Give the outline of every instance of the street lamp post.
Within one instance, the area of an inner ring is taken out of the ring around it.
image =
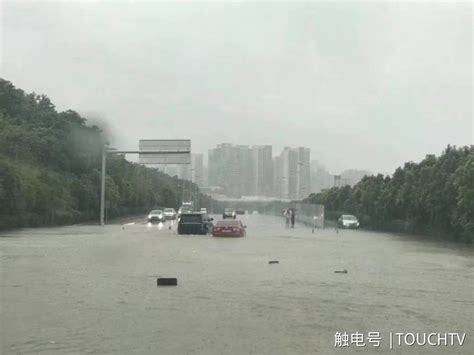
[[[104,226],[105,222],[104,215],[105,215],[104,211],[105,203],[105,177],[106,165],[107,149],[108,149],[105,145],[102,150],[102,156],[101,177],[101,185],[100,206],[100,222],[101,226]]]

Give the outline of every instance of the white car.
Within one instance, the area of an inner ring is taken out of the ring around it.
[[[174,208],[165,208],[163,213],[166,220],[175,220],[177,214]]]
[[[164,222],[165,220],[165,218],[162,210],[153,210],[148,214],[148,218],[147,219],[149,223],[158,222]]]
[[[338,226],[341,228],[358,228],[360,224],[359,223],[358,219],[355,216],[351,215],[341,215],[338,220]]]

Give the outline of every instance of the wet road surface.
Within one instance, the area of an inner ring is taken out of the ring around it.
[[[426,354],[474,354],[473,325],[473,301],[474,251],[469,247],[439,242],[417,240],[389,234],[361,231],[341,231],[337,234],[333,229],[318,230],[312,235],[311,229],[298,225],[293,229],[285,229],[282,218],[267,216],[242,216],[249,232],[245,238],[213,238],[209,236],[178,236],[168,224],[148,226],[140,221],[127,221],[128,225],[90,226],[28,229],[0,233],[0,354],[333,354],[355,353]],[[453,332],[466,333],[464,346],[396,346],[391,351],[389,347],[389,332]],[[335,332],[381,332],[381,346],[335,348]],[[157,287],[156,280],[158,276],[178,278],[178,287]],[[344,269],[348,270],[347,274],[334,273]],[[269,260],[278,260],[279,264],[269,264]]]

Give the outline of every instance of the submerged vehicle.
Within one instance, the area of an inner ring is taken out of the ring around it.
[[[218,221],[214,228],[212,233],[214,237],[244,237],[246,234],[246,226],[242,224],[242,221],[238,220],[221,220],[223,221]]]
[[[181,214],[178,224],[177,231],[178,234],[199,234],[203,235],[207,234],[211,232],[213,228],[213,218],[209,218],[208,214],[204,214],[199,212],[200,213],[187,213]]]
[[[338,227],[341,228],[358,228],[360,224],[359,223],[358,219],[355,216],[351,215],[341,215],[338,220]]]

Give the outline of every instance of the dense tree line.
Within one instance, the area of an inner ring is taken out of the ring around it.
[[[307,202],[324,204],[329,218],[334,217],[342,213],[350,213],[356,215],[364,226],[378,229],[422,234],[472,242],[474,238],[474,146],[457,148],[449,145],[441,156],[427,155],[425,159],[419,163],[409,162],[395,171],[392,176],[366,176],[352,188],[348,186],[337,188],[332,188],[308,197]]]
[[[99,210],[101,156],[105,138],[99,127],[86,125],[86,120],[74,111],[57,112],[49,97],[32,93],[28,94],[16,88],[8,81],[0,79],[0,228],[73,223],[98,218]],[[152,169],[128,161],[122,156],[109,155],[107,162],[107,189],[106,202],[108,218],[133,213],[143,213],[155,207],[178,207],[181,201],[184,182]],[[186,192],[200,196],[202,206],[210,202],[209,197],[200,194],[196,185],[186,182]]]

